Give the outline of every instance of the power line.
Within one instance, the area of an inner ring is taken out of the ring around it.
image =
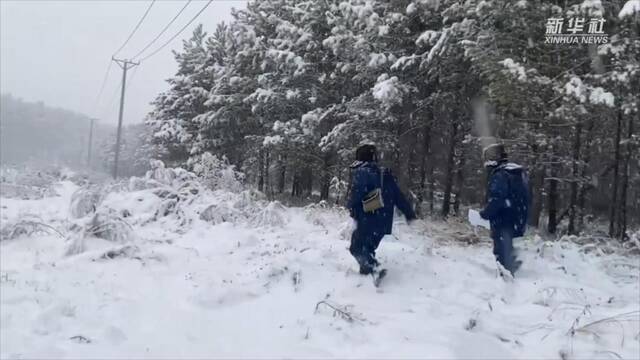
[[[161,46],[153,52],[139,60],[139,62],[142,62],[149,58],[157,53],[170,43],[177,37],[203,12],[213,1],[214,0],[209,0],[197,14],[171,38]]]
[[[128,91],[129,87],[133,81],[134,78],[137,73],[138,67],[134,67],[128,82],[126,85],[126,88]]]
[[[104,92],[111,68],[113,64],[113,60],[110,60],[106,71],[101,84],[100,89],[96,98],[94,102],[93,110],[94,115],[100,103],[100,100]],[[136,26],[133,30],[129,36],[119,49],[114,53],[114,55],[123,49],[133,36],[139,28],[142,23],[148,14],[151,8],[154,4],[156,0],[153,0]],[[116,92],[111,99],[108,106],[109,108],[113,102],[115,98]]]
[[[102,82],[100,89],[94,103],[92,112],[93,110],[94,116],[99,103],[99,101],[104,91],[106,84],[112,65],[113,61],[109,61],[109,64],[106,71],[104,76]]]
[[[110,98],[108,106],[104,108],[104,116],[108,118],[115,113],[113,112],[118,108],[114,104],[118,94],[121,90],[120,85],[121,87],[121,80],[116,87],[114,92]],[[130,77],[128,81],[126,82],[125,86],[125,90],[128,90],[131,84],[136,76],[138,69],[138,67],[134,67]]]
[[[112,112],[113,114],[113,109],[115,109],[115,107],[112,107],[114,103],[117,96],[119,90],[119,86],[116,86],[115,90],[110,98],[108,105],[104,108],[104,115],[107,117],[111,116]],[[117,83],[120,84],[120,82]]]
[[[173,18],[162,30],[154,39],[135,55],[131,58],[136,58],[139,56],[158,40],[175,21],[182,13],[192,1],[193,0],[190,0],[186,2],[186,3],[182,8]]]
[[[94,121],[97,119],[91,117],[90,122],[89,139],[88,143],[87,156],[87,168],[91,169],[92,150]]]
[[[117,55],[127,44],[133,36],[137,31],[144,20],[148,14],[150,10],[154,4],[156,0],[153,0],[147,8],[144,14],[128,37],[118,50],[114,52],[113,56]]]

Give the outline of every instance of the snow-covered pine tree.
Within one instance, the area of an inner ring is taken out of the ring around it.
[[[560,2],[552,0],[487,1],[427,0],[380,1],[376,0],[268,0],[248,2],[246,8],[233,12],[233,20],[208,35],[199,27],[176,56],[180,68],[166,92],[160,95],[148,122],[168,153],[168,158],[183,164],[205,152],[226,157],[246,175],[246,180],[273,197],[306,197],[317,192],[322,199],[328,199],[332,183],[340,184],[349,179],[348,165],[359,142],[376,142],[383,155],[383,165],[394,169],[403,187],[413,193],[419,212],[455,216],[462,205],[482,203],[486,180],[479,150],[493,140],[506,143],[512,159],[528,167],[533,198],[530,222],[554,233],[577,233],[591,225],[583,221],[593,215],[610,218],[611,234],[623,238],[630,213],[639,211],[637,195],[637,136],[633,135],[637,117],[638,15],[627,9],[620,18],[621,3],[608,3],[595,0]],[[544,43],[548,18],[601,17],[606,20],[610,43],[598,46],[559,45]]]

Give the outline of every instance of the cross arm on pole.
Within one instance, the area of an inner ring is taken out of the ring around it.
[[[139,61],[137,62],[131,60],[125,59],[118,59],[112,56],[112,61],[114,61],[121,69],[128,68],[139,65],[140,63]]]

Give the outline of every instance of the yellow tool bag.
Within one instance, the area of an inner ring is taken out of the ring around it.
[[[384,207],[384,203],[382,194],[383,184],[383,180],[384,172],[382,168],[380,170],[380,187],[375,189],[367,194],[362,201],[363,208],[366,213],[371,213],[379,209]]]

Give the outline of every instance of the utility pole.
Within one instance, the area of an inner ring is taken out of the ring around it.
[[[113,171],[113,175],[114,179],[118,177],[118,167],[119,155],[121,138],[123,115],[124,105],[124,101],[126,85],[126,80],[127,70],[134,66],[139,65],[139,62],[132,62],[134,61],[123,59],[125,60],[116,59],[112,57],[112,60],[118,64],[123,70],[122,83],[120,104],[117,134],[115,154],[115,158]]]
[[[95,118],[91,118],[90,121],[89,138],[88,147],[87,162],[87,166],[90,170],[91,168],[91,162],[92,148],[92,144],[93,130]]]

